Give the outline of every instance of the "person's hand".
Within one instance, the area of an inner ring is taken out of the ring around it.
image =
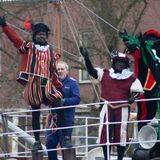
[[[124,31],[125,32],[119,32],[119,35],[123,40],[125,42],[129,40],[127,38],[128,34],[126,30],[125,28]]]
[[[85,58],[86,57],[88,57],[88,53],[87,49],[82,47],[82,46],[79,47],[81,55]]]
[[[61,106],[64,106],[65,100],[63,97],[61,100]]]
[[[135,44],[131,44],[130,45],[129,40],[128,34],[125,28],[124,31],[125,32],[119,32],[119,36],[121,37],[123,41],[126,46],[127,50],[128,53],[128,50],[130,54],[131,53],[135,51],[137,46]]]
[[[131,97],[128,99],[128,103],[131,104],[135,102],[135,101],[134,97]]]
[[[136,52],[134,51],[138,49],[136,44],[131,44],[127,43],[125,44],[127,48],[127,52],[128,50],[130,54],[131,53]]]
[[[126,30],[124,28],[124,32],[119,32],[119,35],[122,39],[127,49],[127,52],[131,53],[136,51],[135,50],[139,49],[140,45],[139,38],[138,40],[137,36],[133,36],[128,34]]]
[[[150,123],[152,127],[158,127],[158,119],[154,117],[151,121]]]
[[[61,99],[59,100],[57,100],[54,104],[55,107],[59,107],[63,106]]]
[[[0,16],[0,26],[2,27],[6,26],[6,21],[4,16]]]

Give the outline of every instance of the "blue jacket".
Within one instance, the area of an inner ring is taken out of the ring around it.
[[[68,76],[62,81],[61,81],[63,85],[62,88],[63,99],[62,100],[62,106],[78,105],[80,102],[80,88],[78,82],[76,80],[69,76]],[[74,122],[75,112],[75,107],[71,107],[73,108],[66,108],[64,112],[66,121]]]

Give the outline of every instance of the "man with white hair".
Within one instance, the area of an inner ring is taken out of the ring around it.
[[[48,116],[46,123],[47,123],[46,127],[48,128],[59,127],[66,127],[73,126],[74,124],[75,111],[75,107],[71,106],[72,105],[78,105],[80,102],[80,90],[79,85],[75,79],[69,76],[69,68],[67,63],[63,61],[59,61],[56,67],[59,79],[63,85],[62,90],[63,97],[61,101],[61,106],[70,106],[72,107],[63,109],[64,114],[64,118],[62,114],[61,116],[62,109],[52,110],[51,111]],[[71,137],[73,128],[67,128],[69,129],[65,129],[53,131],[47,131],[45,137],[46,135],[46,145],[47,149],[56,149],[56,148],[59,142],[61,146],[61,147],[65,147],[70,148],[72,147],[71,141]],[[57,157],[57,151],[49,151],[48,154],[48,160],[58,160]],[[52,106],[53,109],[56,106]]]

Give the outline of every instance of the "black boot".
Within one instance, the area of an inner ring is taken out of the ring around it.
[[[117,150],[118,156],[118,160],[122,160],[124,155],[125,149],[125,147],[118,145],[117,146]]]
[[[32,147],[32,151],[35,152],[39,150],[42,150],[42,146],[40,141],[35,141],[35,142]]]
[[[64,147],[67,148],[72,148],[72,146],[73,146],[71,142],[71,138],[69,136],[65,136],[64,141]]]

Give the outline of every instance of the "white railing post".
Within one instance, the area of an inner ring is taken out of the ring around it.
[[[3,135],[2,142],[2,148],[4,153],[8,153],[9,151],[9,141],[8,143],[9,138],[8,140],[8,135]],[[3,133],[7,133],[8,131],[8,126],[7,115],[5,114],[1,114],[2,124]],[[4,158],[5,160],[10,156],[7,155],[5,155]]]
[[[107,159],[110,160],[110,148],[109,135],[109,126],[108,113],[108,103],[106,100],[104,104],[106,106],[105,111],[106,109],[106,115],[105,113],[106,119],[106,123],[105,121],[106,129],[106,137],[107,143],[106,141],[107,149]]]
[[[88,117],[86,117],[85,120],[85,142],[86,146],[85,151],[86,149],[87,160],[88,160]]]

